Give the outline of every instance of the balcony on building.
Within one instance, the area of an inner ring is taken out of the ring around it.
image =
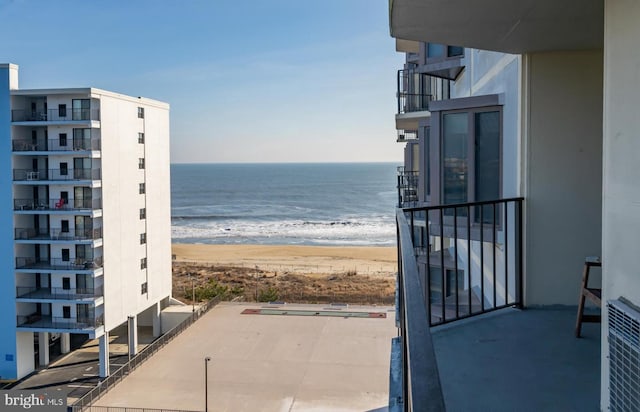
[[[404,143],[410,141],[416,141],[418,138],[418,134],[417,130],[408,130],[400,129],[402,130],[397,130],[397,142]]]
[[[96,336],[96,330],[104,327],[104,315],[99,315],[95,316],[89,314],[85,317],[67,318],[41,314],[35,312],[30,314],[17,316],[17,329],[20,331],[31,331],[35,332],[46,331],[51,331],[67,333],[88,333],[91,339]]]
[[[418,190],[419,172],[412,170],[406,170],[401,165],[398,169],[397,183],[398,197],[398,203],[399,207],[412,207],[417,205],[418,199]]]
[[[76,168],[54,169],[32,169],[13,169],[13,181],[28,184],[29,182],[37,184],[41,182],[56,183],[54,182],[68,183],[66,182],[83,183],[88,185],[92,185],[94,181],[101,180],[101,168]]]
[[[92,152],[101,150],[101,143],[99,133],[92,129],[89,137],[76,137],[67,139],[55,138],[46,139],[43,137],[34,139],[30,138],[17,138],[12,140],[12,149],[15,154],[27,154],[31,155],[35,152],[45,152],[49,153],[54,152],[74,152],[74,156],[78,152]]]
[[[583,325],[583,338],[575,339],[574,332],[576,309],[554,306],[523,309],[523,198],[511,198],[491,201],[397,209],[399,260],[397,299],[400,334],[393,342],[390,395],[390,405],[406,410],[592,410],[599,402],[600,368],[600,328],[597,324]]]
[[[94,127],[99,127],[100,115],[100,99],[90,98],[91,89],[66,89],[63,94],[55,90],[16,90],[12,92],[12,105],[11,118],[12,124],[18,126],[79,124]]]
[[[78,123],[82,124],[87,122],[100,120],[100,113],[98,109],[67,109],[63,111],[59,109],[37,110],[19,109],[15,109],[11,111],[13,123],[29,123],[33,122],[56,123]]]
[[[62,258],[47,258],[25,257],[16,257],[16,270],[35,270],[46,271],[51,270],[74,271],[91,271],[103,267],[103,260],[102,255],[98,257],[78,257],[66,259]]]
[[[100,210],[102,206],[102,202],[100,198],[94,199],[76,199],[72,198],[68,199],[61,198],[47,199],[23,198],[14,199],[14,211],[31,214],[41,212],[94,212]]]
[[[49,287],[23,286],[18,286],[16,289],[16,297],[18,301],[46,301],[53,300],[76,301],[93,301],[103,296],[103,287],[101,286],[86,288],[71,288]]]
[[[398,70],[397,75],[397,102],[396,129],[401,130],[418,130],[419,120],[430,117],[429,106],[432,101],[437,101],[449,99],[450,95],[449,84],[448,80],[437,78],[418,71],[416,65],[410,65],[413,67]]]
[[[15,229],[15,240],[22,241],[54,241],[77,242],[81,243],[92,242],[102,239],[102,227],[88,228],[76,228],[62,227],[40,228],[28,228],[24,227]]]

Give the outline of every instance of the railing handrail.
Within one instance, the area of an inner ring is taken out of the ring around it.
[[[70,180],[97,180],[101,179],[101,170],[99,167],[83,168],[78,168],[70,167],[66,169],[53,169],[39,168],[13,169],[13,179],[17,181],[33,181]]]
[[[493,200],[470,202],[458,203],[421,206],[410,207],[401,209],[406,212],[419,211],[424,211],[445,209],[462,208],[478,206],[500,203],[508,203],[518,201],[522,201],[525,199],[522,197],[515,197],[511,198],[504,198]]]
[[[83,151],[100,150],[101,146],[101,140],[99,136],[81,137],[75,137],[71,136],[64,140],[57,138],[48,138],[46,139],[41,137],[34,140],[29,137],[12,139],[12,151]],[[63,140],[65,144],[62,144]]]
[[[66,240],[76,240],[97,239],[102,237],[102,227],[88,228],[80,229],[82,228],[69,228],[67,232],[63,232],[61,227],[51,227],[47,228],[15,228],[15,239],[31,239],[39,237],[43,239]]]
[[[100,257],[70,258],[68,260],[64,260],[61,258],[46,258],[24,257],[15,257],[16,269],[30,269],[30,266],[34,266],[33,269],[38,269],[40,265],[44,268],[53,268],[54,270],[58,268],[65,269],[86,270],[98,268],[102,267],[103,263],[103,259],[101,255]]]
[[[92,314],[85,318],[72,318],[56,317],[49,315],[45,315],[34,313],[27,315],[16,315],[16,323],[17,327],[28,327],[32,324],[34,328],[47,328],[49,327],[59,329],[79,329],[79,326],[97,327],[103,325],[103,315],[96,316],[92,316]],[[35,323],[41,323],[38,325]]]
[[[399,270],[402,304],[401,310],[403,335],[403,356],[406,364],[410,366],[406,377],[408,381],[403,383],[406,387],[405,395],[409,398],[403,401],[408,411],[444,411],[445,407],[443,394],[428,319],[430,319],[430,310],[425,303],[418,275],[417,261],[413,253],[413,242],[403,210],[399,209],[396,215],[398,227],[398,233],[400,266]]]
[[[12,122],[33,121],[47,122],[56,121],[87,121],[100,120],[100,109],[94,108],[80,108],[66,107],[63,109],[58,108],[50,109],[39,109],[34,110],[28,109],[11,109]],[[77,119],[76,116],[82,117]]]
[[[61,198],[53,198],[49,199],[14,199],[14,210],[87,210],[100,209],[102,206],[101,198],[79,199],[70,198],[65,202],[61,203]]]
[[[23,297],[31,293],[40,291],[41,292],[46,292],[55,299],[58,296],[66,297],[75,296],[86,296],[99,297],[103,295],[103,287],[99,286],[88,288],[87,287],[81,288],[76,287],[67,289],[60,287],[46,287],[24,286],[16,286],[16,295],[18,298]],[[38,300],[40,297],[36,297]]]

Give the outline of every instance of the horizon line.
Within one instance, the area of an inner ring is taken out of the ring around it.
[[[258,162],[254,161],[218,162],[170,162],[171,165],[187,165],[220,164],[288,164],[355,164],[372,164],[395,163],[402,162],[402,160],[395,161],[323,161],[306,162],[294,161],[272,161]]]

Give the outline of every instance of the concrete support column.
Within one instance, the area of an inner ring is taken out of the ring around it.
[[[105,331],[104,335],[99,338],[99,377],[105,377],[109,376],[109,333]]]
[[[161,329],[160,308],[160,302],[157,302],[151,309],[152,313],[153,335],[155,337],[159,337],[161,334]]]
[[[135,356],[137,353],[138,340],[137,321],[137,316],[128,316],[128,342],[129,356]]]
[[[60,338],[61,344],[61,354],[65,354],[70,352],[70,334],[68,333],[62,333]]]
[[[39,363],[41,367],[48,365],[50,361],[49,354],[49,332],[38,332],[39,356]]]

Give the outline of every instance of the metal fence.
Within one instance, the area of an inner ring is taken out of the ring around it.
[[[189,317],[146,347],[115,372],[105,379],[98,383],[98,385],[80,398],[71,406],[68,407],[69,412],[78,412],[90,410],[99,410],[89,405],[97,400],[127,376],[130,372],[134,370],[178,335],[190,326],[197,320],[222,300],[217,297],[202,305]],[[146,409],[124,408],[126,410],[133,411],[159,411],[154,409]],[[108,408],[109,411],[122,411],[123,408]]]
[[[523,197],[498,200],[403,209],[412,237],[412,246],[417,257],[422,290],[430,311],[430,326],[449,322],[503,308],[522,305],[522,207]]]
[[[398,236],[398,256],[399,266],[398,277],[397,314],[399,323],[400,357],[401,368],[400,381],[402,398],[398,403],[404,412],[440,412],[445,410],[444,399],[428,320],[430,316],[430,307],[426,305],[421,289],[419,272],[413,249],[412,235],[404,213],[400,209],[397,214]]]

